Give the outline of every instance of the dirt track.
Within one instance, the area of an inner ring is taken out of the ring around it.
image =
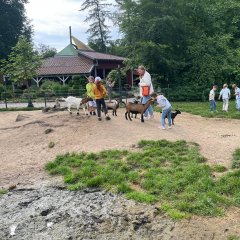
[[[54,159],[56,155],[68,152],[91,151],[96,151],[113,148],[129,148],[142,139],[164,139],[173,140],[182,139],[199,143],[201,147],[201,152],[208,160],[209,164],[217,163],[230,167],[232,155],[233,151],[240,146],[240,121],[236,120],[216,119],[207,119],[185,113],[176,117],[176,125],[170,130],[163,131],[157,128],[159,121],[159,113],[155,115],[155,120],[147,121],[143,124],[139,119],[135,119],[131,122],[124,119],[123,110],[119,110],[119,117],[113,117],[111,121],[106,121],[98,122],[96,117],[69,115],[68,112],[61,112],[44,114],[40,111],[30,112],[0,112],[0,187],[8,187],[14,185],[19,189],[31,186],[37,187],[53,182],[58,181],[58,178],[51,178],[43,169],[44,164],[49,161]],[[206,240],[219,239],[225,239],[232,235],[240,236],[240,209],[233,209],[228,211],[225,217],[219,218],[206,218],[194,217],[189,220],[185,220],[176,224],[170,235],[166,235],[166,239],[188,239],[202,239]],[[16,194],[10,191],[9,196],[5,196],[6,202],[3,198],[4,205],[8,203],[8,199],[14,198]],[[53,128],[53,132],[45,135],[44,131],[49,128]],[[54,148],[47,148],[50,141],[55,143]],[[14,203],[20,205],[21,198]],[[15,207],[12,214],[15,214]],[[22,195],[23,198],[27,196]]]

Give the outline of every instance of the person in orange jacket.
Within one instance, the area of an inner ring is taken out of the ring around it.
[[[95,85],[93,89],[94,96],[96,100],[97,110],[98,120],[100,121],[102,120],[101,115],[101,107],[102,107],[106,117],[106,120],[110,120],[111,118],[109,117],[107,108],[105,102],[104,98],[107,96],[107,91],[103,84],[102,83],[102,79],[100,77],[96,77],[95,80]]]

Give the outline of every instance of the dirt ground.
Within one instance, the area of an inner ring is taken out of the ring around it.
[[[84,116],[82,112],[78,117],[75,112],[72,116],[67,112],[43,113],[41,111],[27,112],[0,112],[0,187],[8,187],[12,185],[19,187],[23,187],[29,185],[40,185],[45,182],[54,180],[43,169],[45,163],[54,159],[56,155],[68,152],[91,151],[97,151],[105,149],[118,148],[129,148],[140,140],[145,139],[158,140],[156,139],[178,140],[182,139],[200,144],[201,152],[208,160],[208,164],[220,164],[230,167],[231,165],[232,154],[236,148],[240,147],[240,120],[218,119],[208,119],[184,113],[176,117],[175,124],[172,129],[163,130],[158,129],[160,114],[155,112],[155,119],[141,124],[140,119],[133,119],[132,123],[124,119],[124,110],[120,109],[117,117],[112,117],[111,121],[106,121],[98,122],[96,116]],[[194,217],[189,221],[184,221],[178,225],[178,231],[183,233],[190,232],[194,235],[197,234],[195,226],[203,226],[203,231],[208,231],[208,235],[203,239],[214,239],[214,232],[221,232],[226,237],[228,233],[235,234],[240,236],[240,209],[233,209],[228,211],[226,216],[222,218],[204,218]],[[53,132],[45,135],[44,131],[49,128],[53,128]],[[51,148],[48,147],[49,142],[54,142],[55,146]]]

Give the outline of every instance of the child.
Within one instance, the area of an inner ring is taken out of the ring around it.
[[[88,84],[86,85],[87,95],[89,97],[93,99],[95,98],[93,91],[95,85],[94,82],[94,78],[93,76],[89,76],[88,79]],[[89,101],[88,104],[88,110],[91,116],[92,115],[96,115],[95,111],[96,105],[96,103],[94,99],[93,101]]]
[[[107,91],[103,84],[102,85],[101,79],[100,77],[96,77],[95,80],[95,85],[93,91],[96,100],[97,110],[98,120],[101,121],[101,107],[102,105],[106,118],[106,120],[110,120],[111,118],[109,117],[105,102],[104,97],[108,96],[107,95]]]
[[[112,91],[115,84],[115,81],[111,82],[111,79],[109,78],[107,78],[106,82],[107,90],[109,98],[109,102],[111,102]]]
[[[155,98],[158,104],[158,106],[162,109],[161,122],[161,126],[157,127],[160,128],[162,128],[162,130],[165,130],[165,118],[167,115],[168,121],[168,128],[171,129],[172,122],[171,117],[171,113],[172,107],[170,103],[167,99],[167,98],[162,95],[164,94],[157,95],[156,93],[152,93],[151,96],[153,98]]]
[[[211,112],[216,112],[216,107],[215,96],[215,92],[217,89],[217,85],[213,85],[213,87],[209,94],[210,109]]]
[[[238,88],[236,84],[233,84],[232,87],[235,91],[235,94],[234,94],[236,97],[236,108],[239,112],[240,110],[240,88]]]
[[[223,106],[222,111],[228,112],[228,107],[230,96],[231,96],[230,91],[227,84],[225,84],[224,83],[223,88],[220,92],[220,94],[218,99],[220,100],[222,96],[223,103]]]

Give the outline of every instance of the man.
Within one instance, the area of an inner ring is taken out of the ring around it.
[[[216,112],[216,107],[215,96],[215,92],[217,89],[217,85],[213,85],[213,87],[209,94],[210,111],[212,112]]]
[[[139,82],[140,90],[140,95],[142,98],[141,103],[146,105],[147,101],[152,97],[150,96],[154,91],[152,83],[150,74],[147,72],[144,66],[140,65],[138,68],[138,72],[140,79],[140,84]],[[153,119],[153,110],[151,106],[151,104],[147,109],[144,114],[144,118],[149,120],[152,119]]]
[[[230,99],[231,94],[227,84],[225,84],[224,83],[223,88],[220,92],[219,98],[218,99],[220,100],[222,96],[223,103],[223,106],[222,111],[228,112],[229,99]]]
[[[240,88],[237,88],[239,87],[235,84],[233,84],[232,87],[235,91],[235,94],[234,94],[236,97],[236,108],[239,112],[240,110]]]

